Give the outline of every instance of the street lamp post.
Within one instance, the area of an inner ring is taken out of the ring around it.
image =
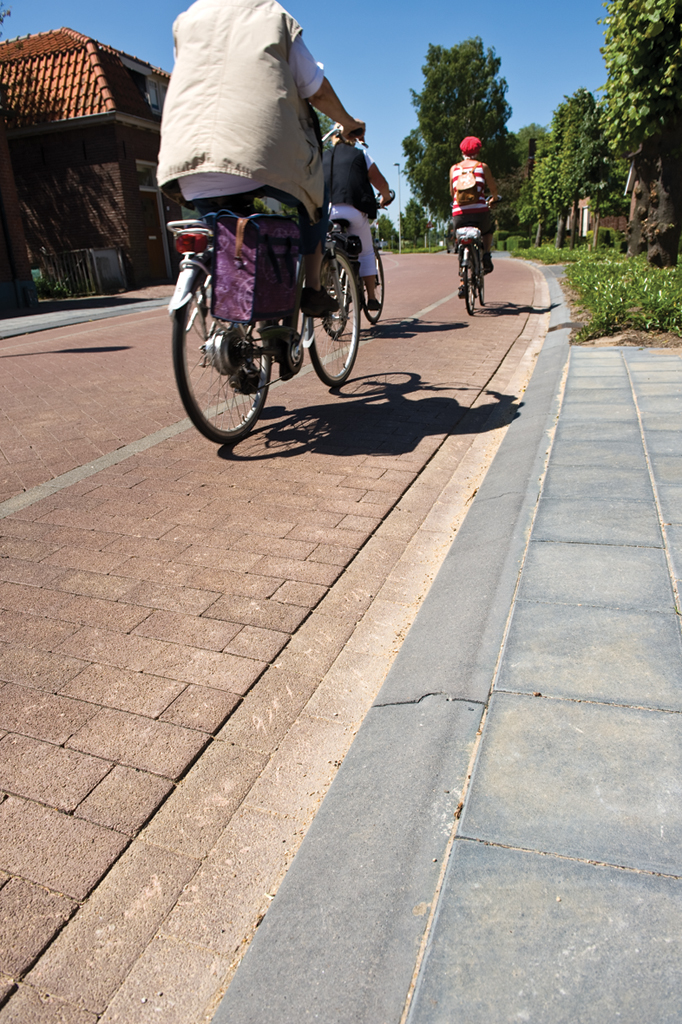
[[[398,190],[399,212],[399,255],[402,250],[402,239],[401,216],[401,177],[400,164],[396,162],[394,164],[398,169]]]

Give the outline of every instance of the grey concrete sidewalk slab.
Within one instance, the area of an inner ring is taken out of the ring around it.
[[[682,523],[682,485],[674,485],[664,484],[657,487],[659,501],[661,513],[664,522],[674,524],[678,524]]]
[[[571,441],[563,440],[560,444],[556,443],[552,448],[551,467],[562,466],[592,466],[597,462],[607,469],[623,469],[628,470],[641,469],[646,470],[647,464],[640,436],[628,441],[614,440],[606,442],[600,439]]]
[[[615,607],[667,611],[674,610],[674,600],[664,552],[653,548],[640,548],[585,544],[570,544],[538,542],[531,540],[519,590],[519,598],[553,603],[610,605]]]
[[[682,717],[654,711],[498,693],[492,698],[485,739],[473,776],[459,833],[463,837],[620,866],[675,875],[682,875]]]
[[[627,468],[605,467],[597,461],[591,465],[554,467],[553,462],[549,467],[543,489],[543,496],[554,498],[562,497],[573,498],[593,498],[618,497],[651,502],[653,507],[653,494],[648,473],[645,468]]]
[[[404,1005],[418,947],[423,935],[480,719],[480,706],[433,695],[416,704],[371,709],[295,859],[214,1019],[215,1024],[265,1024],[298,1024],[302,1021],[398,1021]],[[259,950],[277,950],[277,956],[259,956]]]
[[[540,692],[545,696],[652,707],[682,712],[682,640],[678,617],[674,612],[660,613],[582,606],[554,605],[517,601],[495,689],[531,693]]]
[[[649,457],[655,479],[658,487],[665,485],[669,485],[682,484],[682,455],[664,455],[650,452]]]
[[[617,492],[614,498],[543,497],[540,501],[534,526],[533,537],[537,541],[578,542],[593,544],[602,544],[662,547],[661,529],[653,502],[635,501],[618,497]],[[557,472],[554,477],[560,484],[562,476]]]
[[[407,1024],[487,1024],[520,1021],[560,1024],[604,1024],[618,1020],[678,1024],[680,1017],[679,991],[682,984],[682,945],[679,922],[682,911],[682,883],[678,880],[616,870],[468,842],[456,842],[446,881],[447,900],[443,898]]]

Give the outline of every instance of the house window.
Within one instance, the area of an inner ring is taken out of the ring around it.
[[[136,166],[138,178],[138,183],[141,188],[150,188],[157,189],[157,184],[155,167],[154,165],[137,162]]]
[[[161,107],[160,108],[159,90],[156,82],[149,78],[147,80],[147,89],[151,108],[156,111],[160,111]]]

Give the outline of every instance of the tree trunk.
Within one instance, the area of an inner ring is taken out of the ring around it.
[[[542,243],[542,237],[543,221],[541,218],[538,222],[535,240],[535,247],[540,247]]]
[[[592,250],[596,251],[598,244],[599,228],[600,218],[599,211],[595,211],[593,229]]]
[[[674,128],[644,141],[634,158],[638,181],[635,187],[635,203],[629,231],[628,255],[646,250],[649,264],[660,267],[673,267],[677,265],[682,213],[682,178],[680,165],[682,158],[682,119]]]
[[[563,248],[565,239],[566,225],[566,211],[559,214],[557,221],[557,231],[555,241],[555,248],[559,249]]]
[[[572,251],[575,247],[578,212],[578,200],[575,198],[571,212],[571,225],[569,247]]]

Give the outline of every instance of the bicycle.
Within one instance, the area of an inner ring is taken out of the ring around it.
[[[484,249],[481,231],[477,226],[464,226],[455,230],[456,249],[458,257],[461,288],[466,305],[467,313],[473,317],[477,295],[481,306],[485,306],[485,294],[483,258]],[[491,199],[487,199],[488,205],[492,205]],[[502,202],[501,197],[494,202]]]
[[[328,244],[329,240],[346,255],[353,268],[362,310],[369,323],[373,325],[377,324],[383,311],[384,301],[384,272],[380,252],[375,241],[373,245],[377,269],[375,288],[375,298],[379,304],[379,310],[369,310],[364,286],[360,275],[359,262],[358,258],[361,250],[361,243],[358,236],[349,234],[350,223],[341,217],[332,221],[332,227],[328,236]],[[391,190],[393,199],[396,194]]]
[[[266,403],[273,360],[280,365],[279,380],[289,380],[301,370],[307,348],[317,376],[332,389],[346,382],[353,368],[359,345],[361,304],[354,269],[345,253],[328,246],[323,257],[321,276],[323,285],[339,304],[339,311],[315,320],[300,313],[300,304],[304,278],[304,260],[299,257],[294,310],[289,316],[274,321],[239,323],[214,319],[211,309],[214,230],[206,220],[186,220],[167,223],[182,259],[176,287],[168,308],[173,321],[172,340],[173,367],[180,398],[192,423],[206,438],[220,445],[233,445],[251,433]]]

